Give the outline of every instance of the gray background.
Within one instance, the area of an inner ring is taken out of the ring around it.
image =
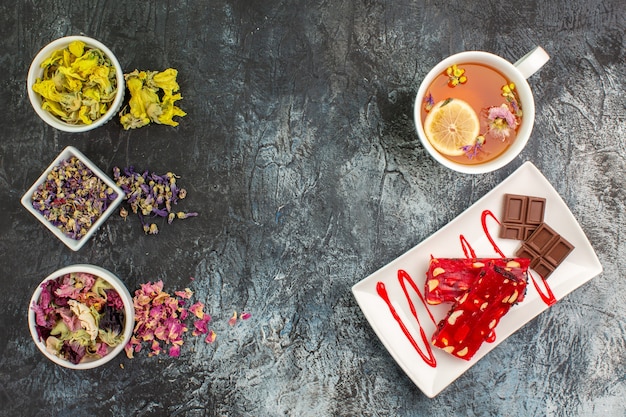
[[[432,1],[389,0],[371,1],[163,1],[71,2],[2,1],[0,5],[2,138],[0,153],[0,416],[61,416],[95,415],[180,416],[454,416],[624,416],[625,380],[625,176],[625,8],[622,0]],[[427,399],[395,363],[370,328],[350,291],[351,286],[428,237],[462,212],[528,159],[546,175],[571,209],[599,256],[605,272],[558,303],[494,350],[435,399]],[[58,367],[43,357],[30,340],[26,318],[28,300],[41,279],[62,266],[89,262],[116,272],[133,292],[140,283],[162,279],[169,293],[189,286],[206,305],[219,340],[212,345],[188,336],[180,358],[147,357],[145,350],[130,361],[123,355],[97,370],[74,372]],[[518,158],[498,172],[478,176],[460,175],[434,163],[419,143],[412,123],[413,100],[421,79],[436,62],[453,53],[480,48],[514,61],[539,43],[553,59],[529,81],[536,96],[537,117],[530,143]],[[27,99],[25,77],[32,58],[47,42],[74,33],[97,38],[115,52],[125,70],[177,68],[184,99],[179,104],[188,114],[177,128],[154,126],[124,132],[117,119],[92,132],[73,135],[54,130],[38,119]],[[179,207],[200,212],[199,217],[162,227],[159,236],[144,236],[137,218],[113,216],[80,252],[71,252],[19,205],[22,194],[66,145],[76,146],[108,173],[116,165],[179,174],[189,196]],[[232,328],[226,323],[233,310],[251,312],[253,318]]]

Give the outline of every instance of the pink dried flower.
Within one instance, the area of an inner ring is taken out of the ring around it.
[[[202,302],[198,301],[189,308],[189,311],[193,314],[198,318],[201,319],[204,317],[204,313],[203,308],[204,310],[204,305]]]
[[[75,331],[81,328],[81,324],[79,319],[76,315],[72,313],[70,309],[66,307],[62,308],[58,308],[58,312],[62,320],[66,325],[70,331]]]
[[[132,342],[132,337],[130,342],[124,347],[124,351],[125,351],[127,357],[130,359],[134,358],[134,350],[135,352],[134,346]]]
[[[160,354],[162,350],[160,345],[157,340],[153,340],[152,343],[151,350],[148,354],[149,357],[155,356]]]
[[[168,353],[170,357],[179,357],[180,355],[180,345],[176,344],[176,345],[171,346]]]
[[[188,330],[180,317],[185,315],[182,301],[162,291],[163,285],[162,281],[142,284],[140,289],[135,292],[134,302],[136,319],[135,336],[129,343],[131,347],[142,342],[152,341],[150,356],[159,355],[162,350],[161,343],[179,346],[175,349],[169,351],[177,356],[180,352],[180,345],[182,345],[182,335]],[[130,349],[126,349],[127,356],[132,357],[132,351],[129,356]],[[188,291],[181,293],[186,297]]]
[[[199,300],[187,308],[184,303],[194,294],[188,287],[183,291],[175,291],[173,296],[163,291],[163,281],[142,284],[136,292],[133,300],[136,323],[133,336],[125,349],[128,358],[132,358],[135,353],[140,351],[143,343],[150,343],[150,351],[147,356],[156,356],[167,350],[169,357],[179,357],[184,340],[184,336],[188,329],[185,322],[192,314],[194,318],[192,332],[193,336],[207,335],[204,339],[206,343],[214,343],[217,336],[215,331],[208,329],[208,325],[211,320],[211,316],[204,312],[205,304]],[[235,326],[238,319],[246,320],[251,317],[250,313],[234,311],[228,322],[230,326]]]
[[[236,324],[237,318],[238,316],[236,311],[234,311],[233,316],[229,319],[228,323],[230,326],[234,326]]]
[[[502,104],[501,106],[493,106],[488,109],[488,119],[490,122],[489,127],[491,132],[502,140],[504,140],[510,135],[510,131],[516,128],[518,124],[517,119],[506,104]]]
[[[108,353],[108,345],[105,343],[98,343],[97,346],[96,353],[103,357],[104,356]]]
[[[107,299],[106,304],[115,308],[121,310],[124,308],[123,299],[122,301],[121,297],[117,291],[113,290],[106,290],[106,297]]]
[[[193,293],[189,288],[185,288],[185,290],[183,291],[176,291],[175,294],[176,295],[181,298],[186,299],[190,299],[193,294]]]
[[[212,330],[210,330],[207,335],[205,339],[205,342],[209,343],[213,343],[216,339],[216,333]]]
[[[193,336],[198,336],[202,334],[206,334],[208,331],[208,323],[210,320],[210,318],[207,314],[204,318],[200,320],[196,320],[194,323],[194,329],[192,333]]]

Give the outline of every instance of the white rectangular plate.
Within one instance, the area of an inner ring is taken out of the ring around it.
[[[352,291],[360,307],[373,329],[392,356],[411,379],[429,397],[434,397],[515,331],[549,307],[549,303],[545,300],[548,290],[540,276],[531,270],[525,299],[513,307],[501,320],[496,329],[495,341],[484,344],[470,361],[457,358],[432,346],[436,366],[432,366],[422,359],[418,351],[429,353],[419,332],[422,326],[427,342],[435,330],[437,322],[444,317],[451,305],[428,306],[427,310],[416,292],[408,285],[406,294],[399,282],[399,270],[407,273],[420,291],[424,292],[425,275],[431,255],[440,258],[461,258],[466,256],[461,241],[461,235],[478,257],[499,257],[483,228],[481,219],[485,210],[491,211],[499,221],[502,216],[504,195],[508,193],[542,197],[547,200],[544,221],[576,247],[546,281],[557,301],[602,272],[602,267],[594,251],[580,226],[562,199],[548,181],[532,163],[526,162],[510,176],[452,221],[430,237],[387,265],[353,286]],[[507,257],[514,255],[522,242],[498,237],[499,225],[493,218],[487,217],[486,226],[496,245]],[[379,284],[384,286],[398,319],[393,316],[387,302],[376,292]],[[397,319],[403,323],[414,344],[400,326]],[[434,316],[434,321],[430,319],[428,312]],[[413,305],[415,309],[415,314],[410,310]]]

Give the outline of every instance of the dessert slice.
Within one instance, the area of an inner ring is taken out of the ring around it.
[[[480,272],[486,265],[490,263],[506,270],[525,281],[527,280],[527,270],[529,266],[530,260],[526,258],[477,258],[473,259],[461,258],[431,258],[428,270],[426,274],[425,291],[425,298],[427,302],[432,305],[436,305],[445,302],[453,302],[460,298],[471,286]],[[519,301],[523,301],[523,292],[519,297]]]
[[[520,295],[524,294],[527,283],[526,279],[491,262],[480,270],[476,279],[467,292],[453,305],[446,318],[440,321],[435,332],[432,337],[432,344],[461,359],[470,360],[486,340],[495,338],[494,330],[500,320],[510,309],[513,304],[519,301]]]

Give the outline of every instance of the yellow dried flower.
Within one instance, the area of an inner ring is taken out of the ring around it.
[[[153,77],[154,84],[165,92],[165,94],[171,96],[175,92],[179,91],[179,86],[176,80],[178,72],[174,69],[170,68],[162,72],[155,74]]]
[[[130,93],[129,106],[124,108],[120,113],[120,120],[125,130],[143,127],[151,122],[173,126],[177,126],[178,122],[173,120],[173,117],[187,115],[184,111],[175,105],[175,102],[182,99],[181,94],[174,94],[180,89],[176,80],[178,72],[174,69],[170,68],[162,72],[136,70],[124,76]]]
[[[84,48],[86,45],[84,42],[80,41],[74,41],[68,46],[67,50],[71,53],[76,57],[78,57],[82,56],[84,52]]]
[[[43,74],[42,79],[37,79],[32,89],[42,97],[42,108],[70,124],[90,124],[106,112],[113,101],[117,91],[116,73],[112,63],[100,49],[88,47],[84,42],[74,41],[64,48],[53,52],[50,57],[42,62]]]
[[[465,69],[461,68],[455,64],[445,70],[447,75],[448,75],[449,79],[448,85],[451,87],[455,87],[459,84],[463,84],[467,82],[467,76],[465,76]]]

